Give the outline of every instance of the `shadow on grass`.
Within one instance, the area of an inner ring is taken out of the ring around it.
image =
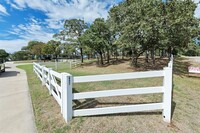
[[[118,105],[116,104],[121,105],[133,105],[144,104],[148,104],[148,102],[138,103],[133,103],[117,102],[99,102],[98,100],[92,99],[87,99],[83,102],[80,102],[77,100],[74,101],[76,105],[72,108],[75,109],[87,109],[94,108],[98,105]],[[145,112],[137,111],[139,112],[127,113],[120,113],[112,114],[100,115],[96,115],[96,117],[107,116],[121,116],[136,115],[155,115],[160,114],[158,115],[162,114],[162,110],[161,112],[159,111],[143,111]],[[173,118],[174,112],[176,107],[176,103],[173,101],[172,103],[171,118]],[[86,116],[89,117],[93,117],[91,116]],[[101,108],[100,106],[99,108]]]
[[[171,114],[171,118],[173,118],[174,113],[176,106],[176,102],[172,101],[172,107]]]
[[[174,62],[173,73],[180,76],[188,76],[188,67],[191,66],[191,63],[187,60],[183,58],[178,58],[174,60]]]
[[[107,67],[111,65],[117,65],[127,62],[125,61],[130,61],[130,59],[110,59],[109,64],[105,59],[104,61],[104,65],[102,65],[102,66],[98,64],[98,61],[93,61],[86,63],[84,63],[80,66],[92,66],[96,65],[98,67]]]
[[[149,62],[147,63],[145,58],[144,57],[140,57],[138,60],[138,67],[134,68],[138,71],[142,71],[157,70],[161,70],[165,67],[166,67],[168,63],[168,59],[166,58],[160,58],[158,57],[154,60],[156,60],[155,62],[156,64],[155,65],[151,62],[153,61],[149,59]]]
[[[200,79],[200,74],[188,74],[188,77],[196,79]]]

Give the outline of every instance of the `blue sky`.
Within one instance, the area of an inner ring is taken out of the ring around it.
[[[46,42],[52,39],[53,34],[59,32],[63,27],[63,23],[65,19],[77,18],[84,19],[88,23],[93,22],[95,18],[101,17],[106,19],[108,15],[108,11],[112,6],[117,4],[123,0],[0,0],[0,49],[4,49],[8,52],[14,52],[20,50],[22,46],[26,46],[30,40],[36,40]]]
[[[4,49],[8,52],[14,52],[20,50],[22,46],[26,46],[30,40],[36,40],[46,42],[52,39],[52,35],[58,32],[62,29],[64,20],[74,18],[79,18],[83,19],[87,22],[90,23],[94,21],[94,19],[100,17],[107,18],[108,14],[108,10],[114,5],[124,0],[0,0],[0,49]],[[195,12],[195,16],[200,18],[200,4]],[[197,2],[200,0],[195,0],[193,1]]]

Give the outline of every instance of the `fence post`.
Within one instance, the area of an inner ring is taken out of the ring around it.
[[[42,84],[44,87],[45,83],[45,74],[44,67],[46,66],[42,66]]]
[[[48,71],[48,75],[49,87],[49,95],[52,95],[52,90],[53,90],[51,82],[51,74],[52,68],[49,68]]]
[[[62,73],[61,85],[62,89],[61,97],[62,101],[61,111],[66,122],[69,122],[72,118],[72,89],[73,79],[72,75],[71,75],[67,73]]]
[[[164,121],[170,123],[171,121],[171,115],[172,99],[172,64],[170,64],[169,67],[165,67],[164,70],[164,87],[163,102],[163,117]]]
[[[35,63],[33,61],[33,72],[35,72]]]

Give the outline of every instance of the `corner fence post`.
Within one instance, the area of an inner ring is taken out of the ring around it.
[[[51,74],[52,68],[49,68],[48,71],[48,76],[49,86],[48,90],[49,88],[49,95],[52,95],[52,90],[53,90],[51,82]]]
[[[64,118],[66,122],[69,122],[72,118],[72,91],[73,79],[72,75],[71,75],[67,73],[61,73],[62,76],[61,81],[61,85],[62,89],[61,98],[62,103],[61,108],[61,113],[62,113]]]
[[[172,65],[173,65],[171,61],[169,65],[169,66],[164,68],[164,83],[163,81],[164,87],[163,102],[163,120],[166,122],[170,123],[171,121],[171,116],[172,100]]]
[[[45,83],[45,74],[44,67],[46,66],[42,66],[42,84],[44,87]]]

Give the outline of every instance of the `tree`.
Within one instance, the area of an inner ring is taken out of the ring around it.
[[[21,60],[27,60],[32,58],[31,55],[32,54],[28,51],[20,51],[13,53],[11,56],[12,60],[18,61]]]
[[[111,22],[113,22],[115,27],[114,27],[119,33],[119,40],[126,48],[127,46],[131,49],[132,61],[132,65],[138,66],[137,65],[137,61],[139,56],[145,52],[145,50],[149,49],[150,45],[148,44],[156,44],[156,38],[154,34],[155,40],[153,37],[152,39],[152,34],[156,33],[159,27],[154,23],[159,23],[158,21],[156,22],[156,17],[160,15],[158,15],[159,10],[157,6],[152,6],[154,3],[151,1],[144,0],[138,1],[134,0],[130,0],[120,4],[119,6],[113,8],[110,12],[110,16]]]
[[[181,49],[188,48],[190,42],[192,42],[193,38],[197,36],[198,32],[199,23],[198,19],[194,17],[194,12],[196,9],[196,4],[191,0],[179,1],[181,0],[176,0],[169,2],[165,5],[165,14],[163,17],[164,22],[163,25],[164,30],[163,34],[165,37],[166,47],[170,56],[174,48],[175,49]]]
[[[80,42],[81,42],[86,45],[90,48],[94,50],[95,52],[99,54],[100,58],[100,65],[102,65],[104,64],[103,59],[103,53],[105,53],[105,49],[108,48],[109,43],[110,39],[110,33],[109,28],[105,21],[101,18],[97,18],[91,26],[80,38]]]
[[[23,50],[27,50],[31,52],[30,53],[33,55],[35,55],[40,58],[41,58],[42,52],[43,46],[44,48],[45,43],[37,41],[31,41],[29,42],[27,47],[23,47],[22,51]]]
[[[45,55],[53,55],[55,50],[56,49],[52,46],[54,45],[45,44],[43,48],[42,49],[42,54]]]
[[[60,49],[61,43],[60,41],[51,40],[47,42],[47,45],[49,45],[49,49],[51,50],[51,53],[53,56],[54,54],[57,60],[58,55],[61,53],[61,47]]]
[[[75,58],[76,56],[76,48],[74,44],[73,44],[67,43],[69,44],[64,44],[63,47],[63,52],[64,56],[68,57],[69,58]]]
[[[5,58],[6,58],[10,55],[3,49],[0,49],[0,59],[5,60]]]
[[[88,27],[86,23],[85,24],[84,20],[78,19],[72,19],[70,20],[66,20],[64,24],[64,30],[59,33],[60,34],[55,34],[54,37],[61,40],[67,41],[72,43],[76,43],[77,47],[80,51],[81,58],[81,62],[83,62],[83,45],[79,40],[79,39]]]
[[[178,49],[187,48],[188,43],[197,35],[197,30],[199,25],[198,20],[194,17],[194,13],[196,6],[192,0],[184,0],[186,1],[178,0],[174,0],[167,3],[163,3],[159,0],[150,0],[152,1],[144,0],[127,0],[116,6],[110,9],[109,15],[109,19],[113,28],[118,35],[118,39],[117,41],[131,49],[132,61],[132,65],[137,66],[137,60],[139,56],[145,52],[151,51],[152,59],[155,65],[155,53],[156,49],[163,49],[168,50],[170,56],[174,48]]]

